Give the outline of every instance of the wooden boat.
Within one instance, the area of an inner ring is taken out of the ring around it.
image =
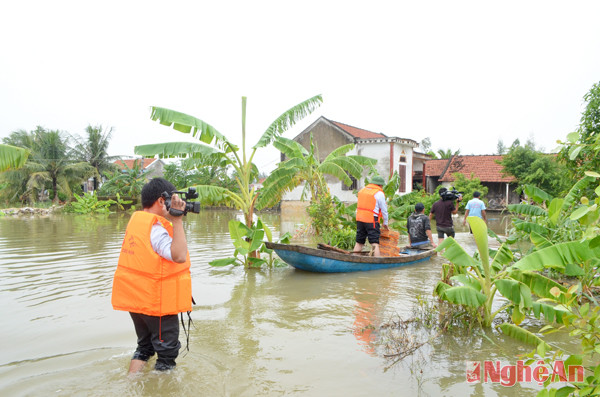
[[[436,252],[432,250],[404,249],[399,256],[381,257],[375,257],[362,254],[354,254],[332,247],[320,244],[321,249],[313,248],[297,245],[265,242],[267,248],[273,249],[282,260],[294,267],[305,271],[326,273],[347,272],[363,271],[383,269],[411,265],[427,260]]]

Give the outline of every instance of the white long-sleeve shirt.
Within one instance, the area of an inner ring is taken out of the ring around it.
[[[151,233],[151,243],[152,247],[156,253],[167,260],[172,261],[171,249],[171,245],[173,240],[169,235],[168,231],[161,225],[157,223],[152,226]]]
[[[380,209],[383,217],[383,225],[388,225],[388,212],[384,193],[380,191],[378,191],[374,196],[376,202],[374,210],[373,210],[375,215],[379,215]]]

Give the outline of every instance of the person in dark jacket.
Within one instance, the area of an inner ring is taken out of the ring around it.
[[[457,199],[457,202],[455,206],[454,200],[443,200],[444,194],[448,189],[442,187],[439,191],[441,198],[433,204],[429,217],[430,221],[435,217],[438,236],[438,245],[441,244],[445,237],[445,235],[449,237],[454,237],[455,233],[453,225],[452,215],[458,213],[458,203],[460,202],[460,198]]]
[[[430,219],[424,214],[424,205],[418,202],[415,206],[415,212],[408,217],[407,223],[408,239],[409,244],[412,248],[427,249],[438,247],[433,240],[430,223]]]

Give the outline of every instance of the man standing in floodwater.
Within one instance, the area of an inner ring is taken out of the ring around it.
[[[467,220],[467,216],[475,216],[483,219],[487,223],[486,207],[484,202],[479,199],[481,193],[476,190],[473,194],[473,199],[469,200],[465,208],[466,210],[465,215],[463,221],[463,225],[465,225]]]
[[[457,200],[456,206],[453,199],[447,199],[447,188],[440,188],[439,193],[441,198],[433,204],[429,215],[429,219],[432,220],[435,215],[436,227],[438,235],[438,246],[444,240],[444,236],[453,237],[455,236],[455,231],[453,226],[452,215],[458,212],[460,197]]]
[[[163,371],[175,368],[175,360],[180,350],[178,313],[191,311],[192,306],[190,262],[186,239],[182,222],[182,217],[186,204],[176,193],[171,196],[170,210],[168,211],[163,191],[169,195],[176,190],[174,185],[162,178],[154,178],[143,187],[141,194],[143,211],[135,211],[128,224],[113,282],[112,303],[114,309],[128,311],[133,321],[137,337],[137,348],[132,358],[129,369],[130,375],[139,372],[153,355],[157,353],[156,370]]]
[[[384,179],[380,176],[374,176],[371,180],[369,184],[358,192],[358,199],[356,217],[357,224],[356,243],[353,252],[361,252],[365,243],[367,238],[369,242],[373,247],[373,252],[374,256],[381,256],[379,247],[380,229],[380,220],[383,220],[383,226],[384,230],[388,230],[388,212],[384,194],[382,188],[385,183]]]

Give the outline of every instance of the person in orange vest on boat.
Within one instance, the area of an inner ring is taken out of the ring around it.
[[[368,237],[369,244],[373,245],[374,256],[381,256],[379,247],[380,229],[380,223],[383,218],[383,228],[388,231],[388,212],[385,197],[382,188],[385,183],[384,179],[380,176],[374,176],[371,180],[369,184],[358,192],[358,199],[356,217],[357,224],[356,243],[353,252],[361,252]]]
[[[127,227],[113,282],[112,303],[114,309],[130,312],[137,336],[137,348],[132,358],[129,369],[130,375],[139,372],[153,354],[157,354],[155,369],[161,371],[172,369],[176,366],[175,360],[178,355],[180,347],[178,314],[182,312],[190,312],[192,304],[190,262],[186,239],[183,227],[182,217],[186,204],[177,194],[170,194],[176,190],[174,185],[162,178],[154,178],[143,186],[141,193],[143,211],[136,211],[132,216]],[[170,195],[170,209],[168,211],[163,191]]]

